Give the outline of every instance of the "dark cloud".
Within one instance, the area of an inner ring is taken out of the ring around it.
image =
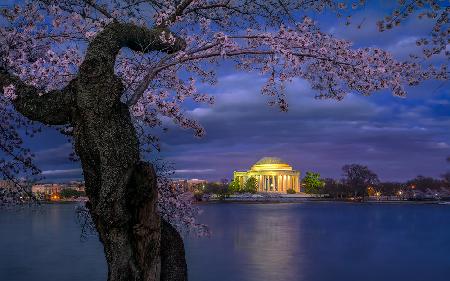
[[[380,93],[370,97],[351,95],[342,101],[316,100],[305,82],[297,81],[287,89],[290,102],[289,112],[283,113],[272,107],[267,106],[268,98],[258,94],[263,81],[255,75],[238,73],[222,77],[219,84],[214,91],[217,97],[216,105],[209,108],[199,107],[188,112],[205,126],[208,134],[202,139],[194,138],[191,132],[172,127],[164,138],[164,154],[180,169],[187,167],[196,169],[213,168],[215,172],[205,173],[204,177],[209,179],[230,178],[233,170],[247,169],[262,156],[280,156],[301,171],[310,170],[319,171],[325,176],[340,177],[340,166],[349,163],[362,163],[368,165],[384,179],[393,180],[401,180],[413,177],[419,174],[438,176],[445,170],[445,155],[450,154],[450,134],[447,130],[450,124],[450,115],[437,115],[427,103],[430,94],[423,94],[420,98],[402,99],[393,97],[388,93]]]
[[[44,176],[44,181],[49,182],[63,182],[82,179],[82,171],[80,167],[80,163],[71,161],[69,157],[73,150],[72,145],[63,139],[53,147],[49,146],[53,141],[46,143],[45,138],[46,134],[51,132],[45,131],[43,135],[44,140],[40,140],[42,144],[45,148],[38,150],[35,154],[35,162],[42,171],[42,175]]]
[[[73,150],[72,145],[69,143],[65,143],[55,147],[47,148],[48,149],[39,150],[35,155],[36,162],[40,165],[43,166],[51,165],[52,166],[56,165],[67,164],[69,157]]]

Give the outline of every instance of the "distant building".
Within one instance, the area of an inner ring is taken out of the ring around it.
[[[14,183],[12,181],[4,180],[0,180],[0,189],[9,189],[14,187]]]
[[[208,182],[207,180],[199,179],[189,179],[191,180],[187,180],[188,188],[191,193],[194,189],[194,188],[200,185],[202,185],[204,187]]]
[[[74,182],[64,183],[44,183],[36,184],[32,185],[32,192],[35,194],[39,193],[40,194],[51,195],[60,193],[62,190],[67,189],[72,189],[81,192],[85,192],[85,187],[84,182],[72,181]]]
[[[71,181],[63,186],[63,189],[71,189],[75,190],[79,192],[85,192],[85,186],[84,182],[76,181]]]
[[[63,188],[64,187],[60,184],[56,184],[52,183],[54,184],[36,184],[32,186],[32,192],[33,194],[48,195],[50,196],[55,194],[59,194]]]
[[[277,157],[264,157],[252,166],[250,170],[246,171],[234,171],[234,180],[238,180],[242,187],[250,177],[254,177],[256,179],[259,192],[265,192],[286,193],[287,189],[292,189],[300,193],[300,172],[295,170],[289,165]]]
[[[188,191],[188,189],[187,180],[185,179],[173,179],[175,180],[171,180],[173,181],[171,182],[173,186],[175,186],[184,191]]]
[[[177,179],[172,181],[172,183],[176,185],[180,188],[185,191],[193,192],[195,188],[199,185],[205,185],[209,182],[207,180],[199,179]]]

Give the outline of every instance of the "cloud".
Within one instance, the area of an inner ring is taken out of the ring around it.
[[[434,143],[433,142],[432,147],[439,149],[446,149],[450,148],[450,145],[445,142],[436,142],[438,143]]]
[[[47,176],[57,176],[59,177],[64,176],[68,176],[81,175],[82,171],[82,169],[68,169],[64,170],[48,170],[42,171],[42,175]]]
[[[175,173],[188,174],[189,174],[202,173],[200,174],[213,172],[216,170],[214,169],[178,169],[180,170],[175,170]]]
[[[199,177],[199,173],[190,173],[189,170],[212,169],[207,173],[200,173],[205,178],[215,180],[224,177],[231,178],[233,170],[246,170],[262,156],[279,156],[303,172],[308,170],[319,171],[325,176],[340,177],[342,165],[349,163],[360,163],[368,165],[384,179],[399,180],[410,178],[418,174],[439,175],[444,169],[445,155],[450,152],[442,143],[448,143],[450,133],[444,129],[450,121],[450,115],[437,116],[432,107],[423,104],[423,100],[429,97],[428,93],[413,93],[411,98],[401,99],[392,96],[388,93],[381,93],[368,97],[351,95],[342,101],[317,100],[305,81],[297,81],[288,87],[287,92],[290,103],[289,112],[283,113],[276,108],[267,106],[268,98],[259,93],[263,81],[260,76],[240,73],[227,75],[219,78],[219,83],[213,91],[217,98],[215,106],[194,108],[188,112],[203,124],[208,134],[202,139],[194,138],[189,130],[181,130],[173,125],[163,139],[163,154],[181,170],[186,170],[185,177]]]
[[[77,180],[82,180],[82,169],[80,168],[70,168],[66,169],[62,169],[46,170],[42,171],[42,175],[44,176],[44,182],[65,182]]]
[[[35,161],[41,166],[52,165],[56,165],[65,164],[69,162],[69,156],[73,151],[72,144],[65,142],[67,143],[60,144],[54,147],[47,148],[39,150],[35,154]]]

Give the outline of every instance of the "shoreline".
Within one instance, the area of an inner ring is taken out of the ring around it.
[[[450,201],[434,200],[381,200],[377,201],[371,200],[364,201],[354,200],[336,199],[314,198],[259,198],[258,199],[252,198],[234,198],[216,199],[212,199],[201,201],[197,201],[194,203],[200,205],[205,204],[228,203],[255,204],[291,203],[342,203],[365,204],[415,204],[420,205],[425,204],[446,205],[450,205]]]
[[[221,199],[217,198],[211,198],[199,201],[193,201],[195,205],[225,203],[257,204],[270,204],[301,203],[342,203],[365,204],[415,204],[419,205],[423,204],[450,205],[450,200],[447,199],[443,200],[367,200],[363,201],[359,200],[343,199],[322,198],[318,197],[247,197],[240,197],[236,196],[231,198],[225,198]],[[85,200],[63,200],[59,201],[39,201],[39,204],[75,204],[85,202]]]

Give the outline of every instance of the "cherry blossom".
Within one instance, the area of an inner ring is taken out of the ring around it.
[[[378,21],[377,26],[380,31],[385,31],[394,28],[413,15],[415,15],[420,19],[427,19],[433,21],[433,27],[428,37],[421,38],[416,41],[418,46],[423,46],[423,53],[426,58],[437,55],[444,54],[448,60],[450,56],[450,52],[448,47],[450,31],[449,20],[450,6],[443,4],[446,1],[428,0],[414,0],[412,1],[398,0],[398,7],[393,11],[391,15],[386,16],[383,20]]]
[[[13,100],[17,98],[17,96],[15,92],[15,86],[12,84],[9,85],[3,88],[3,93],[6,98],[10,100]]]

